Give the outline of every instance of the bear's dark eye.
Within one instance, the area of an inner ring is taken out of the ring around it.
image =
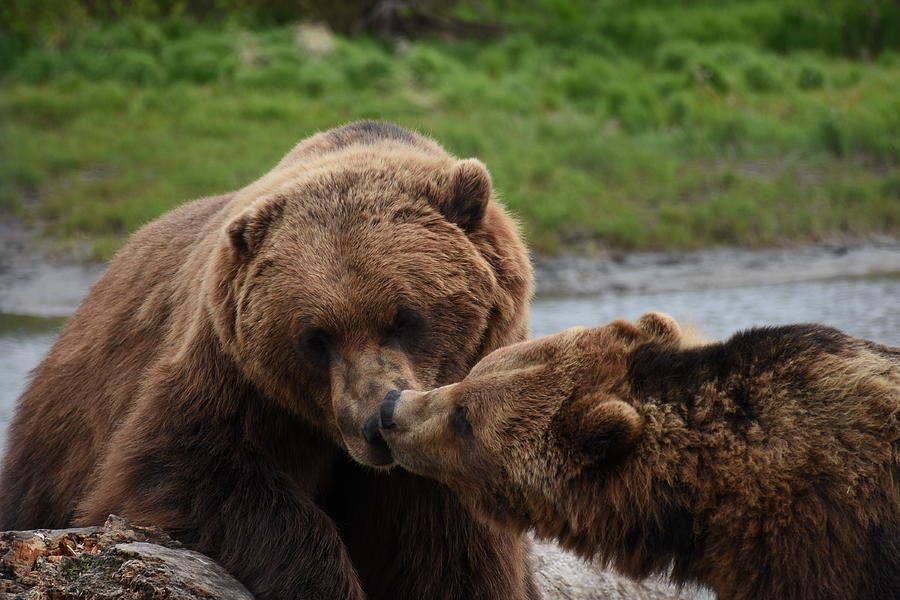
[[[471,424],[468,419],[468,411],[466,406],[456,406],[449,418],[450,426],[455,433],[464,438],[472,439],[474,436],[473,430]]]
[[[300,336],[299,345],[300,349],[310,362],[323,369],[327,369],[330,360],[331,340],[330,336],[325,330],[317,328],[311,328],[303,331]]]
[[[397,311],[390,328],[388,336],[389,341],[395,342],[408,351],[413,349],[421,338],[425,327],[425,323],[423,317],[416,310],[405,307],[401,307]]]

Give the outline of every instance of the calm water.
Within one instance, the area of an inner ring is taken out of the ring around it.
[[[609,294],[591,297],[563,298],[539,298],[532,305],[532,335],[541,336],[572,326],[603,324],[617,317],[635,318],[648,311],[662,311],[675,317],[682,325],[692,322],[708,338],[725,338],[738,330],[754,326],[812,322],[834,326],[850,334],[888,345],[900,346],[900,276],[887,277],[839,279],[737,288],[693,291]]]
[[[45,318],[0,314],[0,442],[5,441],[5,430],[13,409],[15,401],[24,389],[28,372],[38,364],[53,343],[64,320],[59,318]]]
[[[657,310],[671,314],[682,324],[692,322],[708,337],[723,338],[738,330],[752,326],[804,322],[819,322],[837,327],[851,334],[889,345],[900,346],[900,277],[845,279],[727,289],[676,292],[607,294],[581,297],[537,298],[532,304],[532,331],[534,336],[547,335],[575,325],[598,325],[618,317],[635,318],[648,311]],[[28,372],[41,360],[54,340],[63,320],[0,314],[0,443],[5,439],[5,428],[16,399],[24,389]]]

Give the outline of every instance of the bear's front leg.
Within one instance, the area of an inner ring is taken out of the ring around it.
[[[115,512],[139,524],[158,525],[187,546],[213,558],[245,585],[257,598],[279,600],[363,600],[365,596],[346,549],[332,520],[310,499],[274,471],[263,457],[246,448],[213,447],[208,439],[193,436],[193,441],[179,447],[168,444],[141,444],[140,450],[107,461],[102,468],[97,484],[80,508],[79,522],[86,525],[102,522],[108,513]],[[171,439],[190,440],[190,436],[167,437]],[[123,447],[139,448],[133,442]]]
[[[538,600],[541,595],[531,576],[530,545],[526,537],[493,530],[475,521],[449,490],[440,484],[397,469],[385,473],[366,470],[347,459],[336,472],[333,496],[326,508],[340,525],[343,537],[370,600]]]

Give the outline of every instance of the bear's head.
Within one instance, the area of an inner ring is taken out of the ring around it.
[[[684,345],[685,340],[675,320],[661,313],[648,313],[633,323],[621,319],[596,328],[577,327],[549,336],[498,349],[479,362],[461,382],[428,391],[393,391],[387,395],[379,411],[382,433],[397,463],[410,471],[445,482],[480,518],[516,529],[525,529],[536,523],[565,523],[564,506],[584,474],[602,472],[627,456],[641,440],[645,422],[638,407],[630,402],[627,379],[628,355],[643,344]]]
[[[527,338],[527,302],[530,295],[531,267],[514,225],[493,196],[490,176],[481,161],[455,159],[429,139],[385,123],[361,122],[319,134],[302,142],[270,173],[234,195],[230,220],[220,231],[220,248],[207,284],[208,307],[224,348],[264,396],[300,416],[347,450],[358,463],[388,467],[393,461],[375,423],[366,428],[366,418],[376,411],[387,391],[395,389],[429,389],[462,378],[479,359],[500,346]]]

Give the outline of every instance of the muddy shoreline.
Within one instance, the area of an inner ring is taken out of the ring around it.
[[[93,283],[99,278],[105,268],[105,263],[89,262],[76,255],[62,256],[51,252],[39,243],[36,233],[16,223],[0,222],[0,313],[23,315],[39,317],[64,317],[73,314]]]
[[[900,239],[886,238],[876,240],[831,244],[815,244],[770,249],[718,248],[687,252],[652,252],[612,253],[596,256],[532,256],[536,277],[535,296],[539,297],[601,295],[631,292],[658,292],[728,288],[852,277],[900,275]],[[49,317],[70,316],[106,267],[103,263],[81,261],[77,256],[60,256],[50,253],[37,242],[33,232],[11,223],[0,223],[0,313]]]
[[[593,257],[567,256],[549,258],[534,256],[537,297],[611,294],[629,292],[660,292],[730,288],[843,278],[900,275],[900,240],[893,239],[835,244],[812,244],[783,248],[756,249],[718,248],[687,252],[635,252]]]

